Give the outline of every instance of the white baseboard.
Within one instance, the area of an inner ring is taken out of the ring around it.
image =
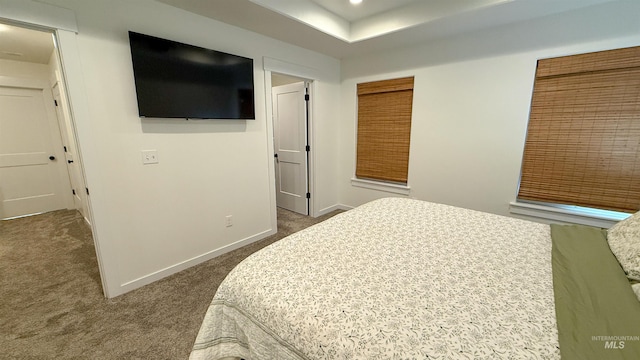
[[[342,204],[338,204],[322,209],[318,212],[317,217],[324,215],[336,210],[342,210],[347,211],[353,209],[353,207]]]
[[[268,230],[230,244],[176,264],[139,278],[122,284],[114,296],[114,297],[141,287],[184,270],[239,248],[270,236],[276,234],[277,230],[273,229]]]

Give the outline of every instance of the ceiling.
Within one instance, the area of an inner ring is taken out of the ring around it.
[[[19,61],[43,64],[48,64],[54,47],[53,37],[51,33],[2,24],[0,22],[0,59]]]
[[[366,0],[366,5],[361,4],[357,5],[353,5],[347,0],[312,0],[313,2],[350,22],[356,21],[374,15],[388,11],[393,9],[402,7],[408,4],[417,1],[415,0]]]
[[[348,43],[352,43],[381,36],[452,15],[502,3],[506,3],[513,0],[466,0],[462,1],[440,0],[404,0],[396,1],[374,0],[366,0],[356,5],[350,4],[349,0],[249,0],[263,7],[289,17]]]
[[[364,0],[360,5],[351,5],[348,0],[155,0],[163,3],[292,44],[337,58],[342,58],[422,43],[429,40],[535,18],[618,0]],[[50,33],[0,24],[0,59],[6,59],[44,64],[48,63],[54,44]]]
[[[506,24],[528,20],[617,0],[363,0],[359,5],[351,5],[348,0],[155,0],[179,8],[337,58],[342,58],[422,43],[429,40]]]

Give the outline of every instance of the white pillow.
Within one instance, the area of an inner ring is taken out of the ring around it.
[[[637,283],[632,285],[632,289],[633,289],[639,301],[640,301],[640,283]]]
[[[607,237],[610,248],[613,253],[626,273],[628,278],[632,280],[640,280],[640,211],[626,219],[621,221],[613,226],[608,230]]]

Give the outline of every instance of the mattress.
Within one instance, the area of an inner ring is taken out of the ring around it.
[[[227,357],[250,359],[456,359],[560,359],[555,314],[551,264],[551,239],[548,225],[439,204],[410,199],[388,198],[373,201],[285,238],[248,257],[230,272],[219,288],[206,314],[191,355],[190,359],[221,359]]]

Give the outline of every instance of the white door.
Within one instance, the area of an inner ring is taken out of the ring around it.
[[[69,198],[62,191],[70,191],[58,126],[53,107],[53,100],[50,93],[45,93],[48,84],[32,85],[29,80],[7,77],[0,77],[0,218],[4,219],[66,208],[66,202]],[[47,108],[45,101],[50,101]]]
[[[86,191],[80,167],[80,160],[77,154],[77,146],[72,132],[73,130],[68,109],[66,105],[66,99],[61,88],[61,83],[57,82],[52,89],[52,93],[59,127],[62,138],[62,143],[64,151],[64,161],[66,162],[72,191],[73,207],[79,211],[88,222],[88,217]]]
[[[307,167],[307,103],[305,99],[306,87],[304,82],[273,87],[272,92],[274,127],[274,139],[276,171],[276,200],[277,206],[308,216],[308,203],[307,194],[308,190]]]

